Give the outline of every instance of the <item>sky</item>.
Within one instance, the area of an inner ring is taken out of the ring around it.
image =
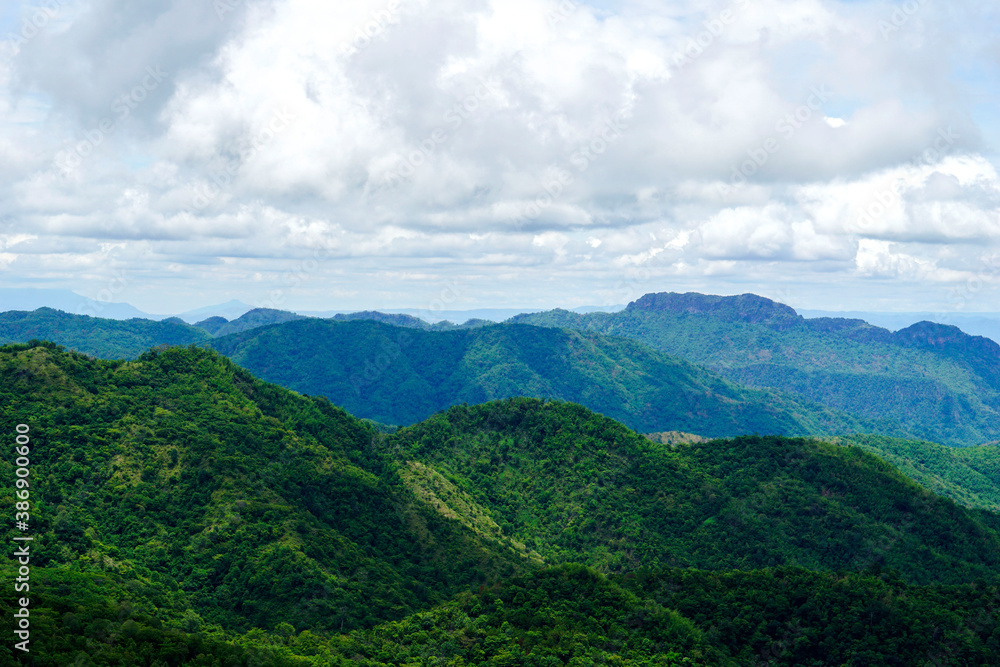
[[[99,302],[128,302],[150,313],[179,312],[236,299],[252,305],[290,310],[536,308],[623,304],[650,292],[757,293],[803,309],[891,311],[1000,312],[1000,41],[996,1],[952,0],[600,0],[144,0],[6,0],[0,4],[0,287],[69,288]]]

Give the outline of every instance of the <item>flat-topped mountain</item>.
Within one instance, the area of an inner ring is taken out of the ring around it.
[[[636,311],[682,313],[710,315],[724,320],[763,324],[774,326],[790,326],[803,320],[791,307],[753,294],[745,294],[731,297],[707,295],[696,293],[656,293],[646,295],[628,304],[624,312]]]
[[[898,421],[908,433],[934,441],[962,445],[979,444],[1000,438],[1000,345],[986,338],[966,334],[955,327],[923,322],[894,333],[856,319],[823,318],[812,320],[799,317],[792,308],[752,294],[728,297],[666,293],[645,295],[620,312],[579,314],[561,310],[517,316],[512,322],[573,329],[632,338],[667,353],[707,367],[736,382],[754,387],[778,389],[865,418]]]

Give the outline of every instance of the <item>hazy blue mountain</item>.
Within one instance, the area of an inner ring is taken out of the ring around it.
[[[968,334],[983,336],[1000,343],[1000,313],[972,313],[953,311],[931,312],[880,312],[858,311],[833,311],[797,309],[798,313],[806,318],[847,318],[863,320],[873,325],[895,331],[908,327],[918,322],[927,321],[956,326]]]
[[[43,307],[63,311],[68,313],[120,320],[133,318],[160,319],[167,316],[148,314],[126,303],[103,302],[85,297],[69,290],[59,289],[27,288],[0,288],[0,311],[33,311]]]

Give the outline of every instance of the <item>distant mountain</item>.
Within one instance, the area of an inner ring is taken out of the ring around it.
[[[158,320],[135,318],[126,321],[77,315],[43,308],[34,312],[10,311],[0,314],[0,342],[27,342],[32,339],[47,340],[95,356],[108,359],[133,358],[152,347],[163,345],[179,345],[195,343],[216,336],[223,336],[290,321],[308,319],[295,313],[271,309],[253,309],[230,321],[220,316],[213,316],[190,325],[177,316]],[[382,313],[369,311],[334,316],[335,321],[371,320],[405,327],[438,331],[480,327],[492,323],[472,320],[462,325],[456,325],[446,322],[431,324],[408,315]]]
[[[214,316],[195,323],[193,326],[197,327],[214,336],[219,330],[230,322],[225,318],[220,316]]]
[[[465,310],[421,309],[409,308],[411,309],[382,309],[378,311],[360,311],[364,312],[375,312],[388,315],[404,315],[431,324],[435,324],[448,321],[453,324],[460,325],[470,320],[481,320],[493,322],[500,322],[525,312],[540,312],[532,309],[498,309],[494,308]],[[325,319],[354,314],[358,311],[330,310],[332,311],[297,311],[303,315]]]
[[[844,318],[861,319],[873,325],[895,331],[908,327],[918,322],[927,321],[948,325],[956,326],[968,334],[983,336],[1000,343],[1000,313],[969,313],[957,311],[927,312],[879,312],[857,311],[831,311],[798,309],[798,313],[806,318]]]
[[[73,314],[120,320],[133,318],[160,319],[166,316],[158,316],[145,313],[127,303],[116,303],[100,301],[85,297],[69,290],[57,289],[13,288],[0,288],[0,311],[32,311],[44,307],[59,310]]]
[[[76,351],[101,358],[122,359],[133,359],[153,347],[164,345],[188,345],[203,341],[209,337],[205,331],[191,326],[176,318],[159,321],[143,319],[118,320],[75,315],[47,308],[41,308],[33,312],[11,311],[0,313],[0,343],[24,343],[34,339],[51,341]]]
[[[462,325],[472,321],[477,321],[499,323],[521,314],[528,313],[543,312],[537,309],[485,308],[464,310],[422,309],[384,309],[378,312],[382,314],[406,315],[430,324],[437,324],[446,321],[456,325]],[[613,312],[623,309],[625,305],[608,305],[606,306],[583,306],[571,309],[574,312],[584,313],[595,312]],[[342,315],[358,314],[351,311],[296,311],[302,315],[321,318],[337,318]]]
[[[680,430],[711,436],[751,433],[788,434],[844,433],[882,429],[891,433],[901,432],[890,423],[876,425],[775,392],[744,389],[691,364],[628,340],[521,325],[496,325],[440,332],[401,328],[365,320],[341,322],[309,318],[214,339],[207,344],[264,379],[304,393],[322,395],[356,415],[387,424],[411,424],[452,405],[519,396],[559,398],[580,403],[642,431]]]
[[[172,316],[167,314],[153,314],[145,312],[127,303],[113,303],[87,298],[69,290],[59,289],[19,288],[0,288],[0,311],[32,311],[42,308],[49,308],[76,315],[86,315],[99,318],[122,320],[137,318],[159,321]],[[217,316],[230,320],[236,319],[254,308],[235,299],[225,303],[196,309],[175,315],[189,324]]]
[[[742,423],[750,432],[826,434],[839,432],[819,425],[841,423],[843,432],[871,431],[887,435],[915,437],[951,445],[977,444],[1000,439],[1000,346],[987,338],[970,336],[955,327],[924,322],[893,332],[856,320],[837,318],[802,319],[792,308],[757,296],[647,295],[620,312],[583,314],[560,310],[516,316],[512,322],[631,338],[663,352],[704,366],[737,384],[782,392],[776,408],[785,427],[735,416],[734,408],[723,408],[724,430],[698,431],[708,413],[695,410],[679,423],[681,411],[675,409],[669,421],[655,414],[668,384],[629,361],[603,361],[583,372],[571,355],[568,368],[548,371],[522,366],[516,349],[500,347],[461,362],[465,379],[442,380],[425,375],[440,362],[411,359],[412,368],[393,380],[422,386],[417,400],[392,398],[404,390],[382,387],[378,367],[381,354],[376,349],[360,361],[352,351],[344,358],[356,360],[346,379],[337,377],[336,364],[300,365],[303,359],[324,357],[322,346],[310,352],[294,339],[265,345],[291,345],[299,359],[290,360],[297,375],[267,377],[306,392],[326,394],[365,417],[381,422],[408,424],[459,401],[475,402],[517,393],[513,367],[524,373],[523,393],[576,400],[611,414],[641,431],[686,430],[705,435],[736,434],[731,426]],[[47,340],[103,358],[133,358],[154,346],[198,343],[296,321],[329,322],[271,309],[254,309],[231,321],[221,317],[207,318],[193,327],[175,318],[156,321],[137,319],[122,321],[58,313],[49,309],[34,314],[16,311],[0,316],[0,341]],[[496,326],[480,320],[458,325],[442,322],[431,324],[408,315],[369,312],[335,315],[334,323],[357,321],[384,322],[427,334]],[[838,413],[817,420],[817,403]],[[231,352],[246,354],[252,335]],[[613,363],[627,370],[620,378],[608,370]],[[569,352],[556,344],[547,354],[561,355]],[[451,359],[451,351],[445,350],[441,359]],[[260,358],[275,355],[262,349]]]
[[[291,312],[272,309],[258,308],[250,310],[234,320],[220,324],[218,319],[208,320],[209,328],[214,329],[213,336],[223,336],[274,324],[303,319],[304,317]]]
[[[31,498],[27,526],[8,525],[4,539],[29,536],[31,654],[38,664],[185,665],[621,664],[701,667],[749,665],[938,664],[992,665],[1000,645],[996,603],[1000,597],[1000,515],[966,509],[921,488],[863,449],[789,438],[752,436],[687,444],[659,444],[577,404],[522,398],[456,407],[387,436],[321,398],[304,396],[261,381],[209,349],[175,347],[151,351],[132,361],[101,361],[37,342],[0,348],[0,431],[21,435],[27,454],[0,460],[0,470]],[[415,348],[423,337],[475,337],[492,328],[429,333],[368,322],[326,323],[341,328],[376,327],[412,334]],[[13,582],[28,565],[0,558],[0,577]],[[238,336],[316,326],[312,319],[250,330]],[[10,641],[0,644],[0,665],[24,662]],[[0,614],[13,618],[18,599],[0,596]],[[577,353],[588,337],[535,328],[574,339]],[[533,327],[492,327],[505,336]]]
[[[178,317],[191,324],[211,318],[216,317],[221,317],[227,320],[235,320],[255,308],[242,302],[234,299],[222,304],[204,307],[180,313]]]
[[[657,349],[707,367],[740,384],[779,389],[845,412],[872,419],[898,420],[908,432],[927,440],[960,445],[979,444],[1000,438],[1000,345],[986,338],[966,334],[955,327],[920,322],[895,333],[856,319],[832,318],[805,319],[788,306],[751,294],[731,297],[666,293],[645,295],[620,312],[580,314],[562,310],[516,316],[511,322],[572,329],[637,339]]]
[[[470,322],[465,326],[431,325],[408,316],[360,313],[329,320],[306,318],[284,311],[256,309],[231,322],[213,317],[192,327],[175,317],[159,322],[138,319],[122,322],[79,316],[44,309],[31,313],[10,312],[0,315],[0,342],[50,341],[101,358],[134,359],[148,349],[165,345],[207,344],[215,336],[211,346],[270,381],[310,394],[324,395],[360,417],[384,424],[411,424],[453,404],[525,395],[578,401],[643,431],[683,430],[713,436],[756,432],[782,434],[836,434],[871,431],[905,436],[897,424],[868,422],[779,393],[742,388],[695,366],[630,341],[561,332],[545,328]],[[377,319],[407,323],[406,328],[382,324]]]

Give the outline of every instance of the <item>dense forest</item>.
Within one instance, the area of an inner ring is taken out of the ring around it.
[[[0,347],[0,432],[13,434],[18,423],[30,424],[32,439],[32,652],[17,656],[12,641],[0,645],[1,664],[66,665],[216,665],[463,664],[530,665],[603,664],[701,665],[990,664],[999,644],[1000,516],[935,495],[856,444],[759,435],[723,440],[649,438],[575,403],[522,398],[456,406],[394,433],[385,433],[320,397],[303,396],[258,379],[218,353],[193,346],[153,350],[132,361],[93,359],[46,342]],[[18,562],[4,559],[1,576],[13,582]],[[6,480],[14,479],[12,456],[0,461]],[[0,492],[13,508],[13,485]],[[0,601],[10,615],[12,598]]]
[[[812,435],[866,432],[906,435],[897,424],[860,419],[776,391],[743,388],[707,370],[627,340],[534,327],[497,325],[472,320],[460,326],[442,323],[432,326],[410,316],[364,312],[324,319],[300,317],[283,311],[256,309],[231,322],[213,317],[192,327],[178,321],[103,320],[42,309],[33,313],[7,313],[9,322],[0,321],[0,340],[23,343],[33,338],[50,339],[79,352],[105,359],[133,359],[151,347],[191,343],[212,346],[260,377],[303,393],[325,396],[358,417],[389,425],[408,425],[461,401],[475,403],[518,395],[577,401],[642,431],[684,429],[715,437],[747,433]]]
[[[951,445],[980,445],[1000,438],[1000,345],[988,339],[965,334],[956,327],[923,322],[894,333],[857,320],[828,318],[804,319],[790,307],[752,294],[729,297],[689,294],[662,293],[645,295],[619,312],[582,314],[561,310],[515,316],[511,322],[572,329],[635,339],[663,352],[705,366],[732,381],[753,387],[777,389],[862,418],[896,422],[911,436]]]
[[[951,498],[956,502],[967,507],[985,509],[1000,513],[1000,446],[996,443],[973,447],[950,447],[923,441],[917,441],[873,435],[850,435],[827,438],[832,443],[859,447],[875,454],[893,465],[910,478],[937,494]]]
[[[682,430],[708,436],[726,436],[741,433],[823,435],[870,433],[964,446],[1000,441],[1000,345],[950,326],[922,322],[894,333],[857,320],[828,318],[804,319],[789,307],[752,294],[732,297],[664,293],[645,295],[620,312],[583,314],[560,310],[515,316],[509,323],[576,331],[551,338],[481,321],[430,324],[408,315],[391,315],[370,311],[319,319],[271,309],[255,309],[230,322],[217,316],[190,326],[179,320],[104,320],[44,310],[0,314],[0,342],[25,342],[33,338],[50,340],[87,354],[107,359],[134,358],[154,345],[209,344],[261,377],[305,393],[323,395],[359,416],[392,425],[408,425],[459,402],[475,403],[515,395],[556,398],[582,403],[643,432]],[[697,377],[680,379],[676,365],[679,360],[692,365],[681,373]],[[373,322],[402,330],[371,328]]]
[[[207,344],[261,378],[304,393],[322,395],[356,415],[387,424],[409,425],[457,403],[476,403],[516,396],[559,399],[577,402],[641,431],[683,430],[707,436],[726,436],[748,433],[791,435],[832,434],[873,431],[880,426],[779,392],[742,388],[704,369],[626,339],[522,325],[498,325],[441,332],[407,329],[370,321],[341,322],[313,319],[266,327],[216,339]],[[882,424],[882,430],[898,435],[892,424]]]
[[[48,308],[41,308],[33,312],[11,311],[0,313],[0,344],[13,343],[25,343],[34,339],[52,341],[82,353],[108,359],[133,359],[153,347],[161,345],[186,345],[204,340],[209,337],[206,331],[187,324],[177,318],[161,321],[155,321],[143,319],[117,320],[70,314]]]

